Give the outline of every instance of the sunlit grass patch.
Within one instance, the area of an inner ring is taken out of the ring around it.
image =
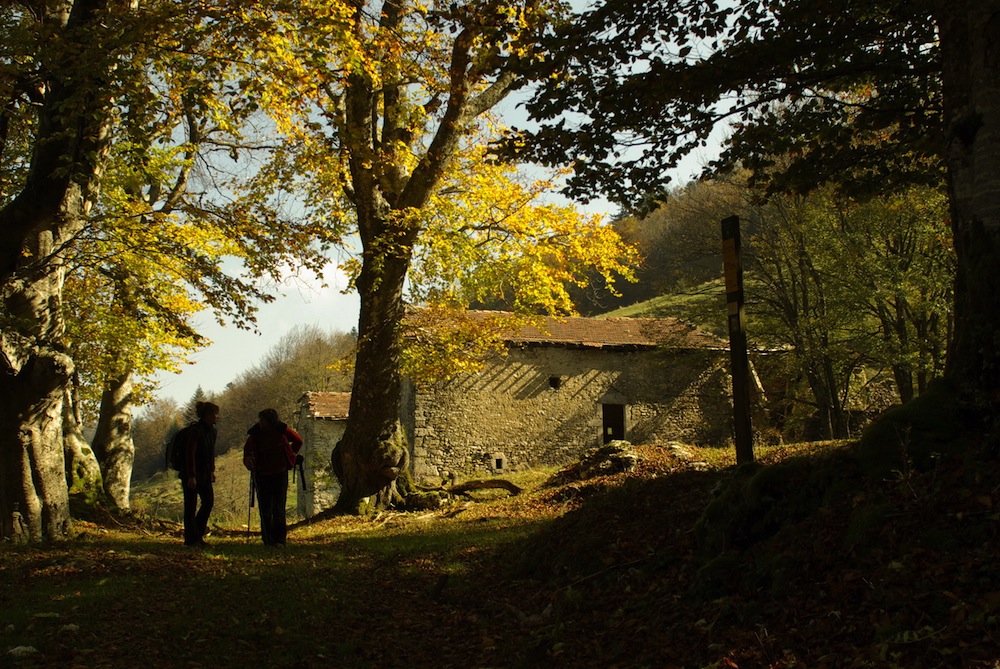
[[[781,444],[754,444],[754,455],[755,461],[764,464],[775,464],[788,458],[801,455],[818,454],[846,447],[854,442],[847,440],[836,440],[832,441],[808,442]],[[684,446],[697,461],[703,462],[715,469],[725,469],[736,465],[735,448],[731,445],[723,447],[712,447],[688,445]]]

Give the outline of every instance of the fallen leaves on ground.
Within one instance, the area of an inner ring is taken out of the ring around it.
[[[0,665],[23,667],[481,667],[827,668],[844,667],[1000,667],[1000,575],[997,571],[1000,467],[993,461],[979,463],[973,473],[960,463],[943,464],[931,473],[908,473],[855,490],[754,544],[709,562],[690,532],[706,504],[728,475],[667,448],[639,447],[641,458],[634,471],[559,485],[536,485],[521,495],[476,502],[461,501],[434,513],[385,513],[369,518],[339,517],[295,528],[285,549],[266,548],[237,529],[216,530],[206,551],[183,547],[177,529],[140,518],[78,522],[78,538],[61,546],[5,547],[0,553]]]

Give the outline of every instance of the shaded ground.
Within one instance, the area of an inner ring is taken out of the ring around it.
[[[238,531],[215,531],[209,551],[185,549],[172,529],[147,521],[77,523],[82,536],[62,548],[0,548],[0,666],[49,667],[656,667],[1000,667],[1000,571],[996,568],[1000,514],[1000,470],[994,460],[943,464],[928,473],[907,472],[845,492],[814,511],[748,539],[736,532],[724,550],[707,553],[691,532],[703,510],[733,471],[693,464],[670,449],[646,448],[636,471],[553,487],[534,481],[523,496],[459,503],[435,513],[385,514],[372,519],[338,518],[293,530],[287,549],[267,549]],[[769,508],[779,508],[783,492],[810,480],[797,470],[763,493]],[[10,652],[20,646],[36,650],[20,659]]]

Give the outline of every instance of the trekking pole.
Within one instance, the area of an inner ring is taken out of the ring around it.
[[[302,489],[306,492],[307,487],[303,464],[304,460],[301,455],[297,457],[296,462],[292,469],[293,473],[292,483],[295,484],[296,474],[296,469],[302,484]]]
[[[255,478],[252,470],[250,474],[249,501],[248,512],[247,535],[246,541],[249,545],[251,536],[251,525],[252,509],[255,503]]]
[[[303,462],[300,458],[297,463],[297,468],[298,466],[302,487],[305,492],[307,489],[306,477],[305,475]]]

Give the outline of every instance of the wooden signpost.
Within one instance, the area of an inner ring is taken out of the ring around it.
[[[723,245],[724,269],[732,370],[736,459],[738,464],[754,462],[750,408],[750,378],[745,321],[744,298],[739,216],[732,216],[721,221]]]

